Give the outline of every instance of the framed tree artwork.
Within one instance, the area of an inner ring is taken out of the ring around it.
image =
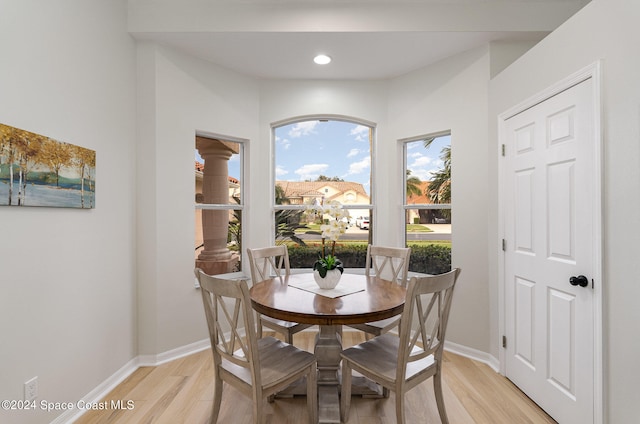
[[[95,188],[96,154],[93,150],[55,140],[48,137],[0,123],[0,206],[29,206],[74,208],[91,209],[95,207]]]

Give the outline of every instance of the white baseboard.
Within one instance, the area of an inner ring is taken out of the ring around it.
[[[445,350],[474,360],[486,364],[496,372],[499,372],[499,361],[494,357],[488,353],[484,352],[471,348],[451,342],[445,341]]]
[[[166,352],[155,355],[140,355],[137,357],[138,361],[138,367],[145,366],[156,366],[205,350],[210,348],[210,339],[204,339]]]
[[[185,356],[205,350],[210,348],[210,339],[204,339],[197,342],[155,355],[140,355],[131,360],[115,373],[108,378],[80,400],[77,404],[92,404],[100,402],[105,396],[140,367],[145,366],[157,366]],[[86,409],[73,409],[65,412],[57,417],[49,424],[67,424],[72,423],[85,413]]]
[[[97,403],[136,370],[139,367],[138,362],[138,358],[134,358],[117,371],[80,400],[76,403],[84,405]],[[72,423],[85,413],[86,409],[73,408],[55,418],[50,424],[65,424]]]

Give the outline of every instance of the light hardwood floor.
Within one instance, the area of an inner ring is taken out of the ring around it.
[[[194,424],[207,423],[211,412],[213,392],[211,351],[207,350],[155,367],[141,367],[111,392],[104,400],[132,401],[132,409],[88,411],[75,424],[130,424],[147,423]],[[484,364],[446,352],[443,368],[443,386],[446,408],[451,424],[521,424],[556,423],[550,417],[506,379]],[[395,402],[392,394],[388,399],[353,398],[348,424],[395,424]],[[428,380],[405,395],[407,423],[440,423],[433,392],[432,380]],[[218,422],[226,424],[252,424],[251,400],[225,384],[223,390],[222,406]],[[306,400],[301,397],[278,399],[267,407],[266,424],[298,424],[307,422]],[[314,331],[295,334],[294,342],[297,347],[312,351],[315,335]],[[365,340],[361,332],[344,331],[342,344],[347,347]]]

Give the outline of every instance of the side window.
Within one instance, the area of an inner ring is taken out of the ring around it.
[[[243,143],[197,136],[196,140],[195,159],[195,266],[212,275],[237,271],[241,269],[242,235],[242,224],[243,198],[242,181]]]
[[[336,245],[336,253],[347,267],[359,267],[360,256],[365,257],[367,243],[371,242],[373,220],[371,195],[371,161],[374,131],[373,127],[354,122],[323,119],[304,120],[273,126],[274,158],[274,237],[276,244],[288,244],[291,266],[295,268],[310,268],[317,259],[322,245],[321,226],[329,218],[317,212],[317,206],[338,204],[349,213],[349,218],[343,218],[349,228],[341,235]]]
[[[451,268],[451,238],[452,226],[451,193],[451,137],[449,132],[440,134],[415,138],[404,142],[404,169],[405,173],[404,186],[405,237],[406,245],[412,248],[410,271],[433,274],[448,272]]]

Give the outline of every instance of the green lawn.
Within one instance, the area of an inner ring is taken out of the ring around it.
[[[409,224],[406,226],[407,232],[432,232],[434,231],[425,225],[419,224]],[[301,228],[294,230],[298,234],[302,234],[306,233],[310,231],[315,232],[320,232],[320,224],[314,224],[307,224],[306,227],[308,228]]]
[[[451,247],[451,241],[449,240],[421,240],[417,241],[407,241],[408,247],[416,246],[437,245],[447,246]]]
[[[407,246],[421,246],[432,245],[451,246],[451,240],[423,240],[421,241],[409,241]],[[362,231],[362,240],[339,240],[337,244],[337,248],[341,245],[366,245],[368,241],[368,232]],[[320,224],[307,224],[307,228],[302,228],[295,230],[296,234],[304,234],[308,232],[313,232],[317,234],[321,233]],[[409,224],[407,227],[407,232],[434,232],[430,228],[425,225],[419,224]],[[318,246],[322,244],[320,240],[315,241],[309,240],[305,242],[309,246]],[[295,243],[288,241],[287,244],[295,244]]]
[[[408,224],[406,227],[407,232],[434,232],[430,228],[424,225],[420,224]]]

